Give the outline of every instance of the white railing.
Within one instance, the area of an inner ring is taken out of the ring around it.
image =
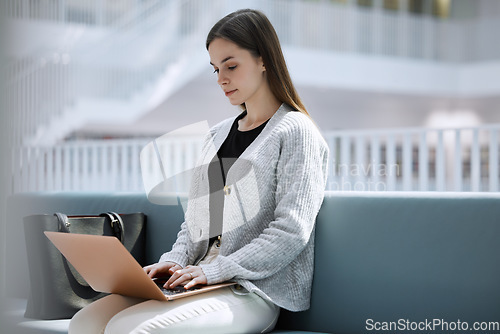
[[[330,168],[327,190],[347,191],[499,191],[500,124],[470,128],[448,129],[427,129],[423,128],[327,132],[323,134],[330,148]],[[117,140],[70,142],[48,148],[21,148],[13,152],[12,192],[36,191],[144,191],[140,163],[140,151],[151,139]],[[200,149],[199,138],[184,137],[167,141],[160,147],[165,171],[190,170]],[[157,156],[151,155],[143,164],[149,173],[161,173],[155,160]],[[187,191],[188,184],[182,184],[179,190]]]
[[[499,191],[499,140],[500,124],[470,128],[444,129],[411,128],[364,131],[339,131],[326,134],[332,157],[328,189],[332,190],[403,191]]]
[[[312,1],[256,0],[251,4],[267,13],[274,25],[283,44],[296,47],[321,49],[338,52],[368,55],[377,55],[445,62],[461,62],[495,60],[500,59],[500,43],[491,43],[495,38],[495,33],[500,27],[499,18],[464,19],[440,19],[428,16],[415,15],[407,11],[385,11],[378,7],[364,8],[356,6],[354,1],[348,1],[343,4],[326,1],[316,2]]]
[[[147,144],[148,140],[110,140],[108,141],[93,141],[69,142],[51,147],[23,147],[13,151],[12,156],[13,166],[21,166],[12,168],[13,183],[13,192],[40,191],[134,191],[143,190],[139,159],[140,150]]]

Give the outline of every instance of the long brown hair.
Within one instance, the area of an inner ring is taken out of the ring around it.
[[[298,94],[293,84],[289,74],[276,31],[266,16],[260,11],[249,9],[242,9],[229,14],[217,22],[212,28],[207,36],[206,45],[207,51],[211,42],[217,38],[221,38],[233,42],[241,48],[248,50],[255,58],[261,56],[267,73],[267,78],[271,91],[280,102],[285,103],[297,110],[309,116],[309,115]],[[241,107],[245,108],[244,103]]]

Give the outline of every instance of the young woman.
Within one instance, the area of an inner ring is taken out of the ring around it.
[[[322,203],[327,179],[328,147],[316,126],[309,116],[292,84],[275,30],[264,14],[254,10],[240,10],[228,15],[215,24],[208,36],[206,45],[218,83],[231,104],[241,106],[242,112],[215,125],[207,136],[199,162],[199,167],[193,177],[185,219],[172,250],[162,255],[158,263],[145,267],[145,272],[152,278],[172,275],[164,287],[171,288],[182,285],[189,289],[195,285],[234,281],[237,285],[170,302],[146,301],[115,295],[108,296],[88,306],[75,315],[70,324],[70,333],[219,333],[263,333],[271,331],[275,326],[280,308],[292,311],[303,311],[309,307],[313,269],[314,229],[316,217]]]

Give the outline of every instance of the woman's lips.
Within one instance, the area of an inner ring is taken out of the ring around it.
[[[234,93],[235,91],[236,93],[236,89],[234,90],[233,90],[225,92],[225,95],[228,97]]]

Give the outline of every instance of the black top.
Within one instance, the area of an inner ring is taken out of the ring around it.
[[[227,137],[218,151],[211,161],[208,170],[210,195],[209,200],[210,222],[210,238],[218,236],[222,234],[222,222],[224,198],[224,191],[219,191],[224,188],[227,174],[232,165],[261,132],[269,120],[255,128],[247,131],[242,131],[238,130],[238,121],[244,117],[247,113],[245,109],[234,121]]]

